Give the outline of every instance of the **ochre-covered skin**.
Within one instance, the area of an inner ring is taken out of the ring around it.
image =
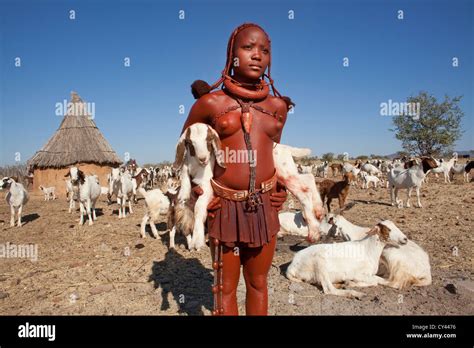
[[[279,142],[282,129],[286,120],[287,108],[286,103],[280,99],[269,95],[264,101],[254,104],[261,106],[265,109],[272,112],[277,111],[277,113],[284,116],[281,121],[254,109],[250,110],[253,114],[250,136],[253,148],[256,152],[256,184],[258,188],[261,182],[270,178],[274,173],[275,169],[272,152],[274,142]],[[235,100],[230,97],[220,90],[203,96],[195,103],[185,124],[182,131],[194,123],[200,122],[212,125],[212,118],[227,108],[236,104]],[[237,109],[218,118],[214,127],[221,139],[222,149],[237,150],[246,150],[241,122],[241,110]],[[247,190],[249,186],[249,179],[250,169],[248,163],[226,163],[226,170],[216,165],[214,172],[214,179],[225,186],[238,190]]]
[[[258,248],[250,248],[240,244],[237,249],[224,246],[222,259],[223,263],[222,300],[220,307],[224,315],[238,315],[236,293],[240,272],[242,266],[247,288],[246,315],[266,315],[268,310],[267,279],[275,248],[276,234],[268,243]],[[288,107],[283,99],[269,95],[264,100],[254,100],[254,105],[260,106],[267,111],[281,115],[280,119],[251,108],[250,138],[253,149],[256,153],[256,188],[260,187],[261,182],[271,178],[276,170],[273,161],[273,143],[280,141],[282,130],[287,118]],[[218,90],[200,97],[193,106],[183,127],[183,131],[192,124],[199,122],[211,125],[218,133],[222,143],[222,150],[246,150],[241,118],[242,111],[240,108],[221,115],[228,108],[239,104],[223,90]],[[251,26],[239,32],[235,37],[233,48],[233,56],[238,58],[239,66],[233,68],[232,78],[241,83],[247,84],[258,83],[270,62],[270,44],[265,33],[260,28]],[[249,190],[250,171],[249,163],[230,163],[226,162],[226,169],[214,165],[214,179],[222,185],[237,190]],[[279,210],[286,198],[286,191],[273,189],[270,200],[275,212]],[[219,198],[215,198],[209,205],[209,219],[214,216],[213,210],[220,210]],[[211,253],[215,261],[213,238],[211,238]],[[242,85],[250,90],[255,89],[247,85]],[[200,194],[200,189],[196,188],[195,193]],[[260,67],[251,67],[256,64]]]

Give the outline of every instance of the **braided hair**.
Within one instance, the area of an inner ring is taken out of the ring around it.
[[[274,96],[278,97],[284,100],[289,110],[291,106],[296,106],[289,97],[281,95],[275,87],[273,79],[271,77],[271,41],[269,36],[262,27],[253,23],[245,23],[235,28],[229,39],[227,47],[227,55],[225,67],[221,74],[220,79],[211,86],[206,82],[202,80],[195,80],[191,86],[192,95],[197,99],[217,88],[223,83],[226,78],[233,80],[230,75],[231,69],[231,64],[233,60],[233,48],[236,36],[246,28],[255,27],[262,31],[265,35],[268,41],[270,48],[270,60],[268,66],[268,75],[264,73],[263,76],[268,78],[269,82],[273,91]]]

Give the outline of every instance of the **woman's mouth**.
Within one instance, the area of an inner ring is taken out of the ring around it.
[[[254,70],[261,70],[262,67],[258,65],[249,65],[250,68]]]

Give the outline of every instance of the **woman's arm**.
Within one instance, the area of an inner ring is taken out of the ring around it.
[[[287,197],[286,187],[281,183],[277,182],[276,192],[271,193],[270,197],[271,205],[279,212],[283,207],[284,202],[286,201]],[[280,143],[283,128],[286,122],[287,116],[287,110],[288,112],[287,104],[283,100],[279,98],[275,98],[275,103],[277,107],[277,114],[284,116],[281,121],[283,124],[277,136],[273,139],[275,143]]]
[[[287,110],[288,112],[287,104],[283,100],[279,98],[275,98],[274,101],[278,115],[280,115],[283,117],[281,121],[283,124],[279,132],[275,138],[273,138],[274,142],[279,143],[280,143],[283,128],[286,122],[287,118]]]

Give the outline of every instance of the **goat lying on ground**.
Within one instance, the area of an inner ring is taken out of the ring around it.
[[[44,196],[44,200],[47,201],[48,201],[51,199],[55,200],[56,199],[55,192],[55,187],[45,187],[41,185],[40,184],[39,189],[43,192]]]
[[[414,242],[408,239],[408,243],[397,248],[388,246],[383,250],[380,262],[384,266],[385,270],[381,275],[385,277],[389,281],[385,285],[399,289],[406,288],[410,286],[426,286],[431,284],[431,271],[428,254],[419,246]],[[337,228],[335,234],[341,235],[343,239],[347,241],[364,239],[371,228],[358,226],[353,224],[340,215],[333,215],[328,215],[329,223]]]
[[[28,202],[29,197],[28,193],[22,184],[17,182],[16,178],[12,177],[4,177],[0,183],[0,189],[4,190],[9,190],[5,198],[7,203],[10,207],[11,215],[10,226],[13,227],[15,226],[15,214],[18,218],[17,226],[20,227],[23,225],[21,219],[23,206]]]
[[[283,212],[279,213],[280,230],[277,235],[279,239],[287,235],[291,235],[303,237],[307,237],[309,233],[308,226],[304,218],[302,211],[298,211],[294,212]],[[334,237],[338,235],[337,233],[336,226],[333,224],[328,223],[327,217],[324,217],[320,223],[319,228],[321,234],[324,235]]]
[[[350,286],[361,287],[372,286],[380,284],[387,285],[388,281],[376,275],[378,268],[380,257],[384,248],[387,244],[402,245],[407,243],[407,238],[389,219],[381,222],[368,232],[367,236],[362,240],[328,244],[321,244],[308,247],[296,253],[286,272],[288,279],[297,282],[304,281],[321,285],[324,293],[340,296],[360,298],[365,294],[352,290],[338,289],[332,284],[343,282]]]
[[[328,179],[324,180],[318,184],[319,189],[322,201],[323,203],[327,196],[327,203],[328,212],[330,212],[330,205],[333,198],[338,198],[339,202],[340,209],[343,209],[345,205],[345,201],[349,192],[350,183],[354,180],[354,176],[351,172],[347,172],[349,173],[344,174],[344,180],[336,182]]]
[[[71,167],[69,171],[65,176],[70,178],[72,185],[78,187],[78,195],[80,206],[80,220],[79,224],[82,225],[84,222],[84,214],[87,213],[88,217],[89,225],[93,225],[93,220],[96,220],[95,204],[101,192],[97,177],[95,175],[89,176],[85,176],[83,172],[76,167]],[[92,217],[90,216],[92,211]]]

